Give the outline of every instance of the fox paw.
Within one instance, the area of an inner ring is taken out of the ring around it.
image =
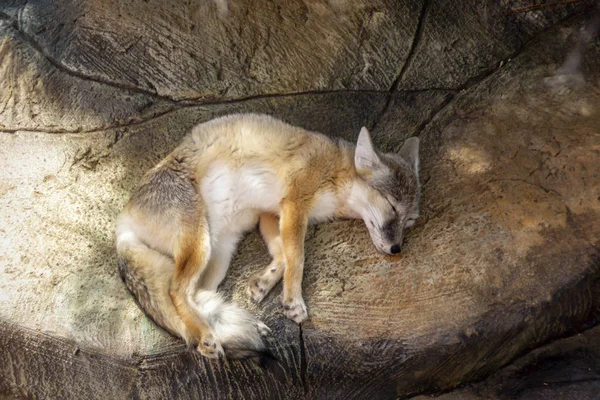
[[[197,349],[202,355],[208,358],[215,359],[224,356],[224,351],[220,343],[216,340],[212,334],[208,334],[203,336],[203,337],[198,344]]]
[[[290,319],[299,324],[308,318],[307,309],[303,299],[301,297],[294,299],[284,299],[282,303],[285,315]]]
[[[249,279],[249,284],[248,289],[248,293],[254,302],[259,303],[263,300],[270,290],[268,278],[261,275],[255,275]]]

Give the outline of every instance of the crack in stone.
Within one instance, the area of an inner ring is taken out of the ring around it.
[[[388,95],[385,103],[380,112],[374,119],[370,130],[375,129],[382,116],[387,113],[392,102],[394,92],[396,92],[399,84],[403,78],[405,73],[413,58],[417,47],[423,35],[425,23],[425,20],[430,8],[430,4],[429,0],[424,0],[416,29],[407,57],[398,74],[392,83],[392,84],[388,90]]]
[[[136,93],[142,94],[171,103],[181,104],[186,106],[199,105],[226,104],[232,102],[254,99],[311,94],[320,94],[344,92],[351,93],[370,93],[377,94],[386,93],[390,94],[389,102],[391,99],[391,93],[394,91],[402,77],[406,65],[412,57],[412,53],[414,50],[415,42],[411,48],[407,60],[400,73],[393,83],[391,88],[387,90],[369,90],[351,89],[316,91],[306,91],[286,93],[268,94],[263,94],[227,100],[213,101],[202,101],[207,98],[203,96],[182,99],[173,96],[161,95],[154,91],[141,88],[137,86],[115,82],[98,77],[90,76],[69,68],[54,58],[44,50],[43,46],[34,39],[35,38],[19,28],[18,21],[12,18],[7,14],[0,10],[0,19],[9,22],[11,26],[21,38],[26,43],[33,49],[40,54],[52,65],[60,71],[68,75],[85,81],[89,81],[109,86],[118,89]],[[125,125],[121,125],[105,128],[95,128],[88,130],[80,130],[76,131],[64,130],[39,130],[39,131],[51,133],[85,133],[127,126]],[[406,91],[412,93],[425,92],[431,89],[421,89],[419,90]],[[5,132],[19,130],[23,130],[36,131],[31,129],[14,129],[8,130],[4,129]],[[430,90],[448,90],[443,88],[433,88]]]
[[[439,114],[455,99],[456,93],[449,92],[442,102],[437,108],[437,109],[432,112],[426,120],[419,124],[416,131],[415,136],[420,136],[423,131],[436,117]]]
[[[11,26],[21,38],[26,43],[37,52],[43,56],[48,62],[60,71],[66,74],[83,80],[90,81],[109,86],[122,90],[142,94],[166,101],[173,102],[179,102],[180,100],[170,96],[160,95],[154,91],[150,91],[139,87],[122,83],[113,82],[99,77],[95,77],[87,75],[69,68],[54,58],[44,50],[43,46],[36,41],[33,36],[30,35],[21,29],[19,27],[18,21],[12,18],[5,13],[0,11],[0,20],[4,20],[10,23]]]
[[[496,73],[500,68],[508,63],[512,59],[517,57],[528,48],[527,44],[536,37],[544,33],[545,32],[541,32],[510,55],[496,63],[496,66],[487,70],[480,74],[467,80],[464,84],[457,88],[451,89],[446,89],[449,93],[449,95],[432,115],[428,120],[419,125],[419,127],[416,132],[415,136],[419,136],[430,124],[435,118],[439,114],[454,101],[459,93],[466,91],[481,83]]]
[[[480,74],[470,78],[463,84],[456,88],[430,88],[423,90],[407,90],[406,93],[415,93],[426,92],[431,90],[446,91],[450,92],[449,98],[445,99],[441,106],[435,111],[429,119],[420,125],[415,136],[419,136],[429,125],[435,118],[440,113],[449,105],[450,105],[459,93],[468,90],[477,85],[496,73],[500,68],[529,48],[530,43],[547,32],[574,16],[569,16],[547,27],[536,34],[528,40],[519,48],[503,59],[496,63],[496,66],[484,71]],[[429,1],[425,0],[416,33],[408,56],[399,74],[388,91],[388,97],[385,105],[375,118],[370,130],[373,130],[383,116],[387,113],[392,101],[393,95],[402,79],[410,61],[411,61],[418,43],[422,37],[424,29],[424,21],[429,11]],[[597,8],[600,9],[600,4]]]
[[[429,13],[430,7],[430,0],[424,0],[423,4],[416,29],[414,37],[405,62],[402,67],[398,75],[390,87],[389,92],[391,93],[396,91],[399,84],[402,80],[415,55],[416,50],[420,43],[424,33],[425,21]]]
[[[304,340],[303,332],[302,323],[298,325],[299,329],[299,335],[300,357],[300,375],[305,397],[308,393],[309,389],[307,379],[307,368],[308,370],[307,359],[306,348]]]
[[[374,95],[386,93],[388,91],[366,90],[350,90],[345,89],[341,90],[315,91],[308,91],[291,93],[273,94],[264,94],[233,99],[225,99],[212,102],[182,101],[175,104],[166,110],[154,114],[154,115],[124,124],[117,124],[86,129],[71,130],[67,129],[37,128],[20,127],[14,128],[5,128],[0,127],[0,132],[7,133],[14,133],[21,131],[57,134],[70,134],[95,133],[115,129],[120,129],[140,125],[179,110],[186,108],[205,106],[214,106],[241,103],[248,101],[262,100],[280,98],[290,98],[297,97],[347,93],[348,94],[359,94]],[[426,92],[429,90],[417,90],[413,91],[404,91],[407,93],[417,93]]]
[[[542,190],[547,194],[552,194],[560,198],[562,198],[563,197],[559,193],[552,189],[548,189],[545,187],[539,184],[533,183],[525,179],[519,178],[499,178],[497,179],[493,179],[489,181],[489,183],[507,181],[521,182],[531,186],[534,187],[538,188]]]
[[[186,99],[179,99],[162,95],[133,86],[125,85],[88,76],[69,69],[45,53],[42,47],[31,36],[19,29],[17,21],[0,11],[0,19],[10,22],[12,27],[22,36],[25,41],[41,54],[54,66],[63,72],[83,80],[88,80],[103,84],[120,89],[145,94],[173,103],[173,107],[143,119],[124,124],[116,124],[97,128],[73,130],[63,129],[29,128],[0,128],[0,132],[7,133],[15,133],[19,131],[24,131],[45,133],[68,134],[94,133],[113,129],[126,128],[139,125],[187,107],[233,104],[246,101],[310,95],[322,95],[338,93],[387,94],[386,103],[374,119],[369,129],[373,130],[388,111],[397,88],[413,58],[424,32],[425,20],[431,7],[429,0],[425,0],[421,12],[414,37],[406,60],[397,76],[388,90],[369,90],[351,89],[295,92],[289,93],[262,94],[232,99],[223,99],[215,101],[202,101],[202,97]],[[469,89],[485,80],[496,72],[510,60],[518,56],[527,48],[529,43],[547,31],[563,22],[568,17],[539,32],[513,53],[497,63],[495,67],[467,80],[464,84],[457,88],[432,88],[413,90],[405,90],[406,93],[425,93],[431,91],[449,91],[449,95],[427,120],[420,124],[415,135],[419,136],[442,111],[453,102],[458,93]]]
[[[62,72],[82,80],[87,80],[124,90],[140,93],[164,100],[178,105],[148,117],[133,122],[78,130],[37,128],[0,128],[0,132],[13,133],[20,131],[25,131],[58,134],[70,134],[93,133],[108,130],[136,126],[179,110],[183,108],[206,105],[216,105],[233,104],[245,101],[309,95],[321,95],[337,93],[387,94],[386,102],[381,110],[373,120],[370,129],[373,130],[383,116],[388,112],[395,92],[414,56],[424,32],[425,21],[431,6],[429,0],[425,0],[421,12],[414,37],[406,60],[397,76],[388,90],[344,90],[306,91],[290,93],[263,94],[232,99],[213,101],[202,101],[202,97],[187,99],[180,99],[169,96],[165,96],[137,87],[96,78],[69,69],[46,53],[41,45],[34,40],[30,35],[19,29],[17,21],[11,18],[6,14],[0,11],[0,19],[7,20],[23,39],[27,43],[35,50],[44,56],[51,64]],[[448,91],[452,92],[427,120],[420,124],[417,133],[417,137],[429,124],[454,98],[457,92],[467,89],[480,82],[498,70],[505,61],[517,55],[513,54],[506,59],[499,63],[497,67],[487,71],[480,75],[470,79],[458,89],[448,88],[433,88],[414,90],[406,90],[405,93],[424,93],[432,90],[437,91]]]

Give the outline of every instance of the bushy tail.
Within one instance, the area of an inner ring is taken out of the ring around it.
[[[183,338],[188,344],[196,344],[187,328],[178,315],[169,294],[169,283],[175,267],[172,259],[150,248],[136,238],[132,233],[118,235],[117,242],[118,266],[121,278],[135,298],[139,306],[154,322],[174,335]],[[221,295],[214,291],[200,291],[193,297],[199,313],[205,317],[214,331],[216,338],[224,349],[226,358],[251,358],[263,365],[271,363],[275,358],[266,347],[263,337],[269,330],[267,326],[254,317],[249,312],[224,301]]]
[[[265,346],[263,337],[269,333],[269,328],[245,310],[225,301],[221,295],[214,291],[206,291],[200,290],[195,294],[194,301],[198,308],[200,314],[204,316],[214,330],[215,336],[221,344],[227,357],[238,358],[259,358],[261,363],[276,359]]]

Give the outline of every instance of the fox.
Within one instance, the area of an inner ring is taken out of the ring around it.
[[[264,341],[270,329],[247,311],[225,300],[217,290],[224,278],[238,243],[245,234],[257,226],[273,261],[250,279],[246,290],[253,301],[260,303],[283,277],[281,302],[285,316],[299,324],[309,317],[302,293],[305,237],[308,225],[340,218],[363,219],[376,250],[387,255],[400,254],[406,229],[412,226],[419,216],[420,187],[419,176],[419,138],[408,138],[397,153],[382,153],[375,149],[369,132],[365,126],[360,131],[356,144],[292,125],[268,115],[251,113],[227,115],[197,125],[186,135],[175,149],[144,175],[116,220],[116,251],[120,276],[142,310],[158,325],[183,340],[207,358],[251,358],[261,362],[275,359]]]

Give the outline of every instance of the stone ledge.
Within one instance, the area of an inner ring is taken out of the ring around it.
[[[234,398],[243,392],[246,398],[400,397],[435,389],[445,390],[486,376],[529,349],[599,322],[599,278],[598,261],[600,206],[598,188],[598,83],[598,48],[590,46],[583,66],[588,85],[556,92],[544,82],[555,73],[585,19],[568,22],[531,43],[521,55],[477,85],[448,99],[446,93],[395,94],[388,103],[387,94],[332,94],[258,99],[240,103],[187,107],[124,130],[115,129],[87,134],[57,135],[27,132],[0,135],[0,164],[6,173],[0,187],[2,240],[0,282],[1,348],[11,361],[0,368],[0,391],[17,395],[104,398],[109,395],[156,398]],[[421,220],[410,234],[402,257],[388,258],[377,255],[361,222],[343,221],[312,227],[308,236],[304,291],[312,320],[300,329],[280,314],[277,289],[259,306],[251,305],[244,293],[248,277],[268,262],[267,250],[254,232],[241,245],[223,289],[237,303],[260,316],[274,331],[272,345],[288,373],[282,383],[243,362],[212,363],[185,349],[144,317],[117,277],[113,243],[113,221],[141,174],[171,149],[192,125],[220,114],[242,111],[267,112],[306,127],[353,139],[362,125],[374,126],[374,139],[381,148],[396,149],[407,135],[421,133],[423,200]]]

